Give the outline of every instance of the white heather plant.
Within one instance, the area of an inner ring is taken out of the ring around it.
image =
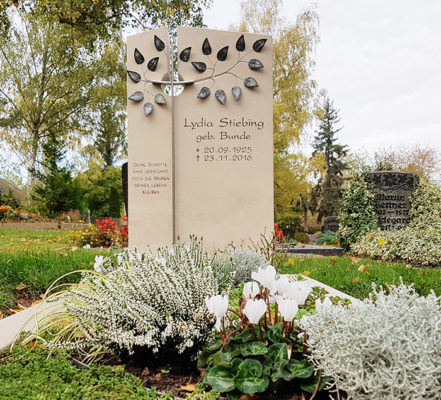
[[[302,318],[301,325],[308,335],[308,345],[310,352],[310,359],[324,375],[333,378],[336,389],[346,391],[349,400],[441,400],[441,314],[440,299],[433,292],[426,297],[419,296],[413,288],[402,285],[390,287],[389,294],[382,290],[374,290],[373,294],[360,305],[319,307],[316,314]]]
[[[124,351],[131,353],[135,350],[145,348],[155,352],[170,350],[181,353],[188,349],[196,351],[212,338],[214,321],[207,320],[205,316],[208,311],[204,299],[218,293],[218,286],[212,270],[210,256],[203,250],[202,241],[193,238],[189,243],[174,245],[172,249],[160,249],[156,256],[125,250],[119,253],[116,258],[117,265],[111,266],[110,260],[97,258],[95,268],[105,274],[95,271],[85,272],[81,282],[63,293],[53,296],[55,300],[62,300],[67,310],[52,314],[46,321],[46,333],[59,324],[63,328],[49,341],[48,345],[76,349],[97,349],[101,347],[107,350],[119,352]]]
[[[221,287],[227,285],[231,282],[235,285],[251,280],[251,273],[259,269],[268,265],[264,255],[255,251],[247,249],[234,249],[217,256],[217,257],[213,263],[213,267],[216,276]]]

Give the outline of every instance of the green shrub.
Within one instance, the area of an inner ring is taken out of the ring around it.
[[[406,229],[399,231],[372,231],[363,236],[359,237],[358,241],[351,246],[351,252],[355,255],[381,259],[382,260],[402,260],[412,265],[425,266],[435,266],[440,264],[441,258],[441,189],[438,187],[426,181],[422,181],[417,187],[411,199],[412,205],[410,212],[412,219],[411,223]]]
[[[309,237],[308,233],[304,232],[297,232],[295,235],[295,240],[298,242],[305,243],[309,243]]]
[[[365,181],[363,175],[356,175],[352,180],[343,194],[338,215],[339,223],[339,230],[337,236],[342,247],[346,250],[350,249],[351,244],[355,243],[361,235],[374,231],[377,227],[377,216],[375,210],[375,198],[370,184]]]
[[[326,243],[327,245],[331,245],[338,244],[338,242],[339,242],[337,237],[336,232],[330,231],[329,230],[324,232],[319,236],[318,237],[315,242],[318,245],[322,245]]]

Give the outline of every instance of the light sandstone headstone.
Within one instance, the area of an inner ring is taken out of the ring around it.
[[[178,28],[177,40],[178,46],[175,61],[170,62],[168,32],[164,29],[146,32],[128,37],[128,56],[129,202],[129,245],[142,250],[171,244],[179,238],[185,240],[192,234],[203,237],[205,244],[212,248],[221,248],[232,242],[237,245],[250,239],[256,241],[262,233],[273,230],[272,44],[269,36],[257,34],[230,32],[193,28]]]
[[[414,174],[402,172],[380,171],[381,172],[368,173],[366,179],[372,184],[375,197],[375,206],[378,219],[378,225],[383,230],[398,230],[403,229],[412,222],[409,213],[411,206],[410,199],[413,192],[418,181],[418,176]]]

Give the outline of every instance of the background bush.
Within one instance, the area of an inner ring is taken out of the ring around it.
[[[309,243],[309,237],[308,233],[304,232],[297,232],[294,237],[297,242],[305,243]]]
[[[328,245],[332,245],[337,244],[338,240],[336,232],[330,231],[325,231],[319,236],[318,237],[315,242],[318,245],[322,245],[326,243]]]

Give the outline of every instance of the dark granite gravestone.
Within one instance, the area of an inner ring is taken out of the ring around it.
[[[339,228],[339,224],[338,217],[336,216],[330,216],[325,218],[324,223],[323,231],[328,231],[337,232]]]
[[[123,194],[125,206],[125,211],[127,216],[128,214],[128,164],[127,162],[122,165],[122,180]]]
[[[366,180],[373,185],[373,191],[375,195],[375,204],[379,227],[383,230],[398,230],[403,229],[412,222],[409,213],[411,207],[410,198],[419,180],[418,176],[410,173],[400,172],[381,171],[367,174]]]

